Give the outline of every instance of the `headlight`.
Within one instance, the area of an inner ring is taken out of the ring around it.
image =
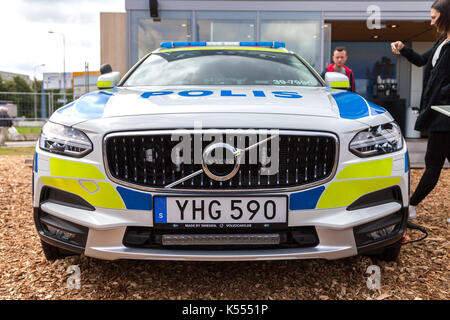
[[[82,157],[92,151],[92,144],[88,137],[82,131],[69,127],[49,122],[44,125],[40,138],[40,148],[46,151],[74,157]]]
[[[390,153],[403,149],[403,141],[401,132],[399,127],[395,122],[379,125],[381,126],[372,127],[367,130],[359,132],[352,140],[349,147],[351,152],[360,157],[368,157]]]

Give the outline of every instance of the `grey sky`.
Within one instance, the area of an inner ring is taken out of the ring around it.
[[[66,39],[66,72],[84,71],[84,64],[88,61],[90,70],[98,70],[100,63],[100,12],[125,12],[125,0],[11,0],[0,2],[0,38],[3,44],[0,53],[0,71],[16,72],[33,76],[35,66],[42,64],[47,66],[37,68],[37,78],[42,79],[42,72],[63,72],[63,41],[61,35],[48,33],[49,30],[64,34]]]

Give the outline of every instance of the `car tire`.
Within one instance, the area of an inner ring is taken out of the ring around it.
[[[369,256],[370,257],[374,259],[388,262],[392,262],[397,260],[399,256],[401,249],[402,245],[402,241],[401,240],[397,242],[384,248],[383,249],[382,251],[375,254],[368,254]]]
[[[77,254],[62,249],[49,244],[41,240],[41,245],[45,256],[47,260],[52,261],[60,259],[63,259],[69,256],[75,255]]]

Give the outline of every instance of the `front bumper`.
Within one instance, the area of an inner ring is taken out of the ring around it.
[[[105,209],[99,209],[94,212],[48,202],[42,204],[40,208],[35,208],[34,212],[36,224],[42,240],[54,245],[76,252],[84,251],[85,256],[108,260],[125,259],[160,260],[186,260],[231,261],[260,260],[301,259],[314,259],[318,258],[332,260],[352,256],[391,244],[401,239],[407,219],[407,211],[398,203],[388,203],[368,208],[351,211],[342,208],[335,210],[326,210],[310,212],[297,212],[291,215],[293,218],[290,223],[305,226],[314,226],[319,239],[319,244],[313,247],[284,249],[215,251],[211,250],[177,250],[133,248],[125,246],[123,242],[127,226],[138,225],[146,225],[151,227],[151,220],[139,213],[131,213],[123,214]],[[43,231],[39,218],[43,214],[47,214],[89,229],[84,249],[80,246],[73,245],[46,235]],[[379,241],[375,241],[369,245],[359,248],[355,240],[354,228],[395,214],[400,214],[402,218],[399,229],[388,237]],[[142,223],[137,223],[136,218],[140,219]],[[111,219],[112,213],[116,218]]]

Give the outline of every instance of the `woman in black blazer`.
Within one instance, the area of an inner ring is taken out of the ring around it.
[[[430,108],[434,105],[450,105],[450,0],[436,0],[433,4],[430,11],[431,19],[431,25],[435,27],[441,36],[431,49],[422,55],[415,52],[410,48],[406,47],[400,40],[391,44],[392,51],[403,56],[416,66],[425,66],[424,70],[423,85],[420,107],[420,113],[415,125],[415,130],[427,131],[429,135],[425,159],[426,169],[414,193],[411,198],[409,211],[410,219],[414,219],[416,216],[415,206],[419,204],[435,187],[439,179],[440,173],[446,159],[450,160],[450,117],[449,117]]]

